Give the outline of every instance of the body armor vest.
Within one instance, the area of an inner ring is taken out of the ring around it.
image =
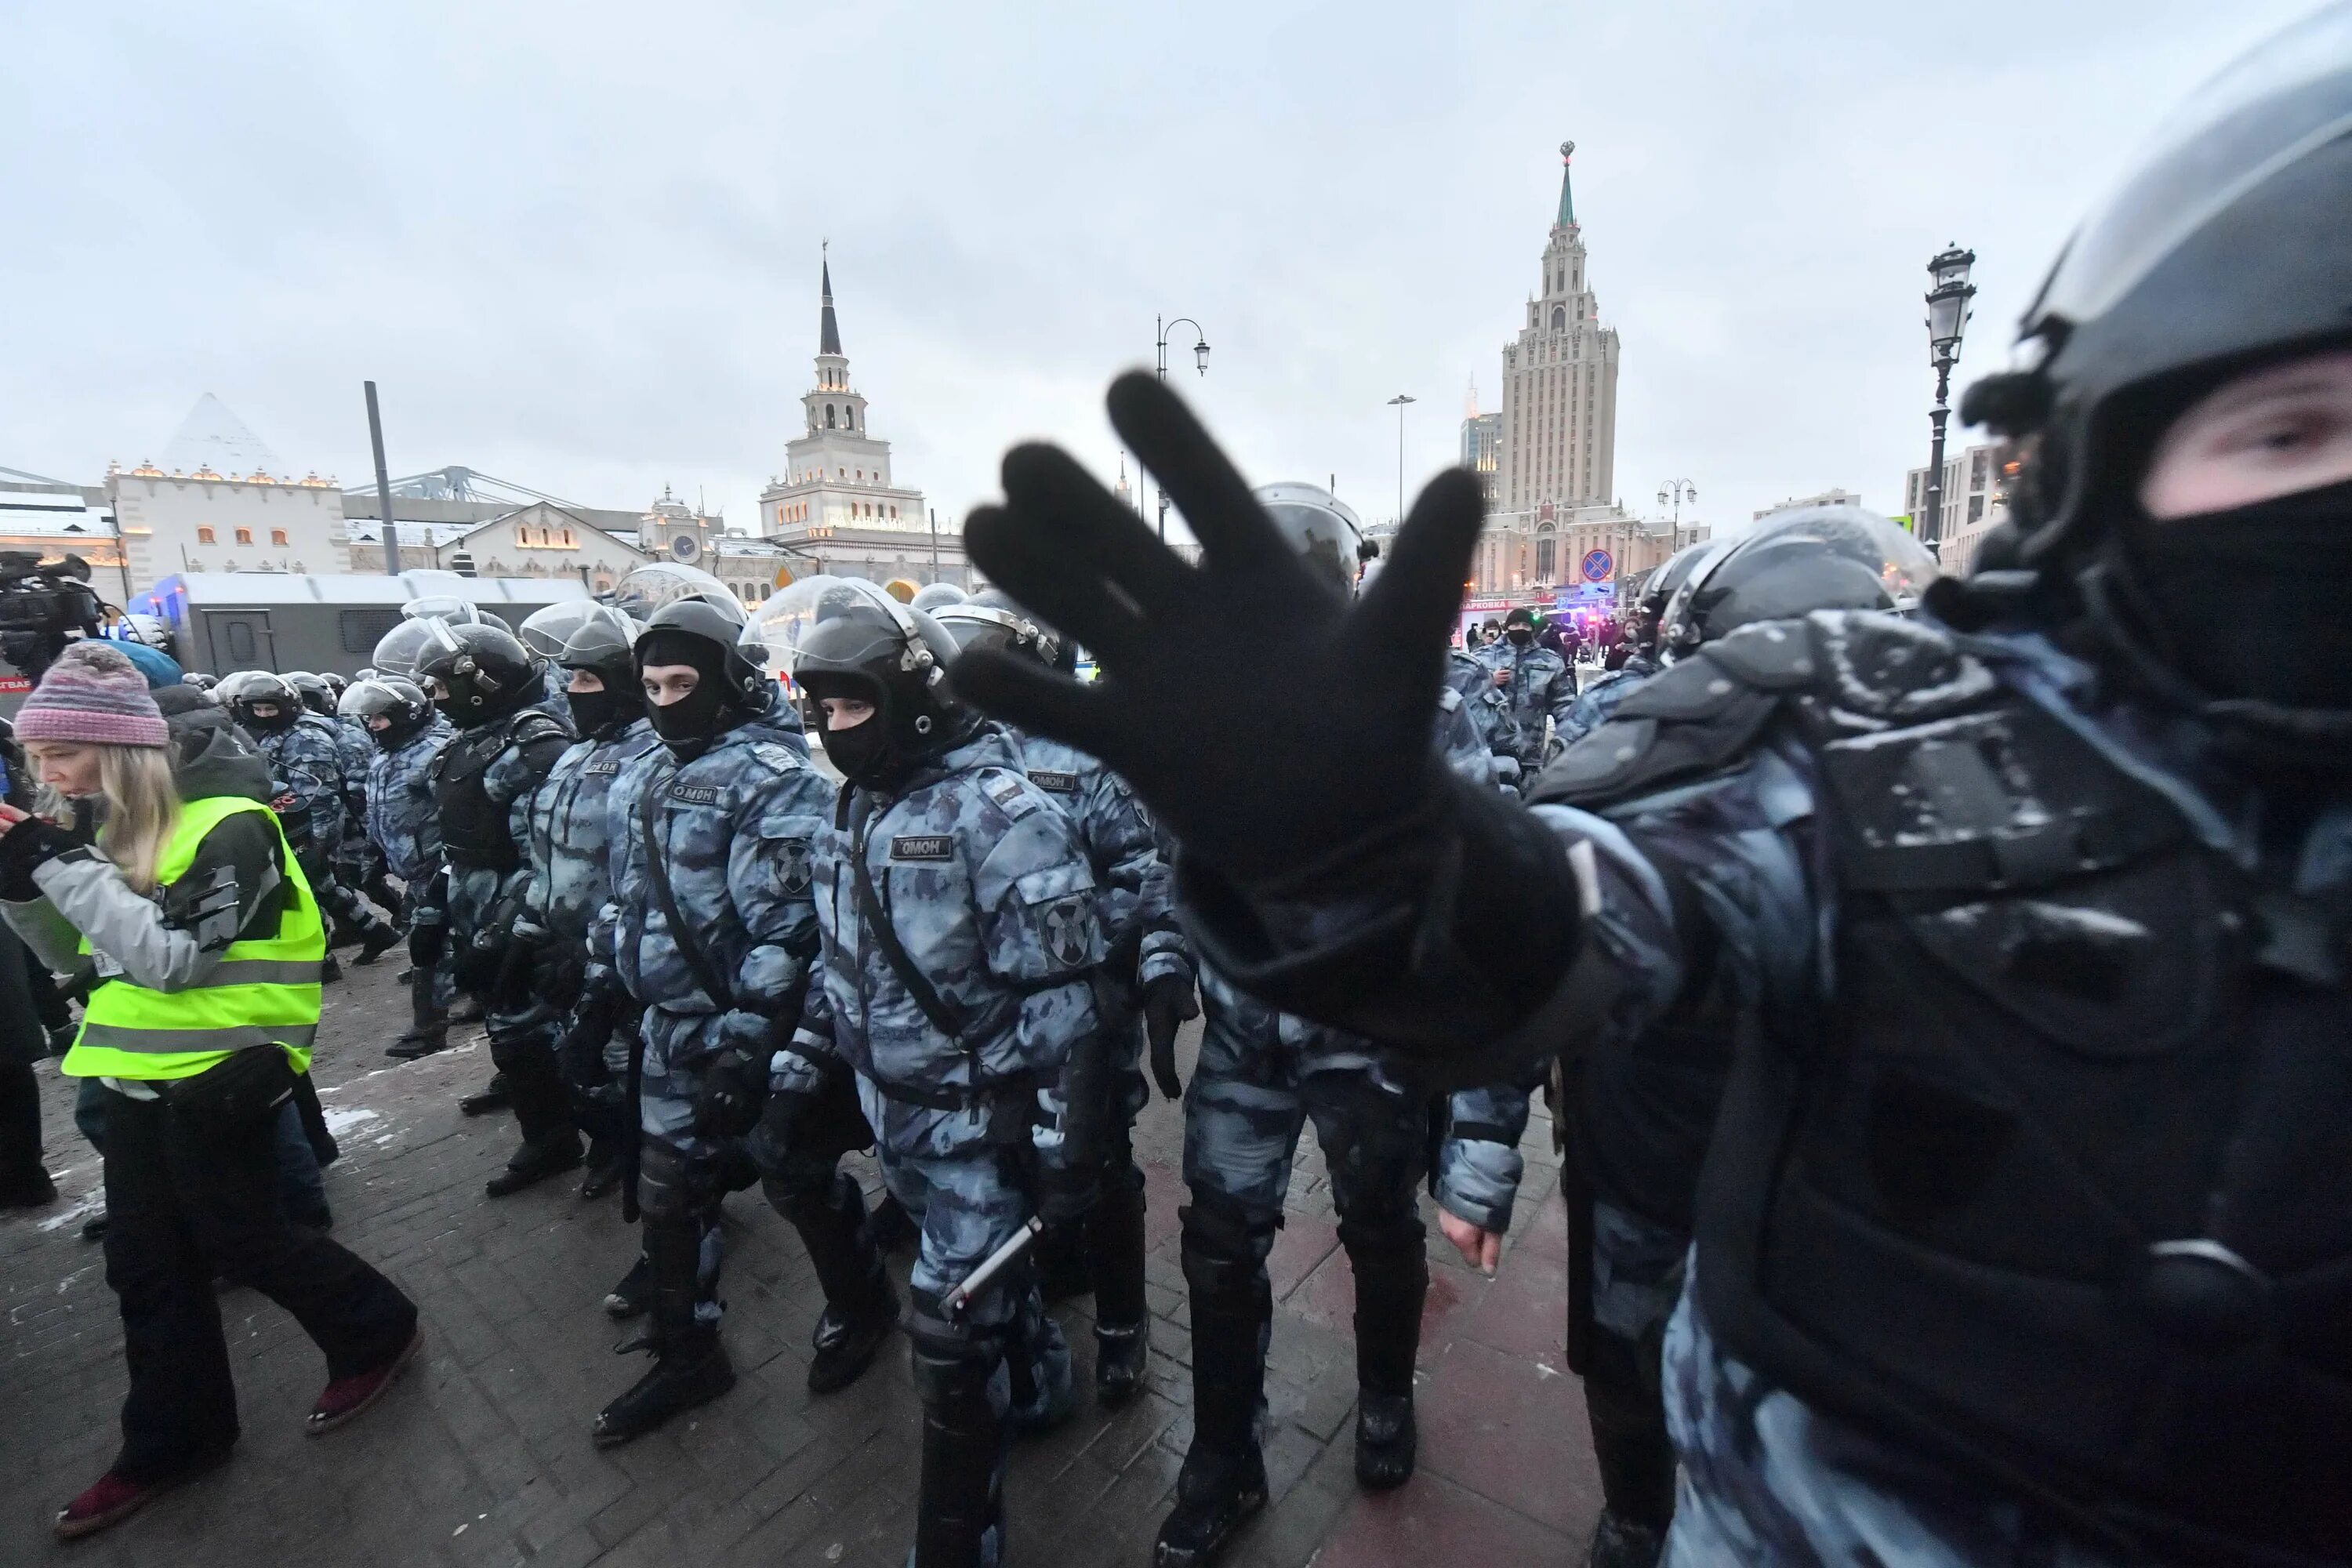
[[[2289,892],[2283,873],[2251,873],[2194,837],[2178,807],[2057,716],[2008,688],[1943,629],[1876,616],[1822,615],[1803,626],[1810,647],[1777,653],[1780,709],[1808,736],[1818,766],[1817,853],[1836,910],[1829,1002],[1817,1020],[1770,1019],[1771,1048],[1740,1053],[1700,1197],[1700,1305],[1728,1349],[1803,1398],[1904,1435],[2141,1559],[2268,1563],[2342,1561],[2352,1545],[2352,1006],[2346,991],[2347,910]]]
[[[551,717],[532,708],[458,732],[448,742],[434,763],[433,784],[446,856],[453,868],[488,869],[504,875],[522,865],[522,848],[511,834],[507,808],[489,796],[485,777],[489,767],[511,748],[563,737],[563,732]]]

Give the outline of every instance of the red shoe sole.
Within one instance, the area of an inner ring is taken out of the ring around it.
[[[322,1416],[315,1413],[306,1420],[305,1429],[308,1436],[318,1436],[341,1427],[363,1414],[383,1398],[405,1371],[421,1348],[425,1337],[420,1325],[391,1364],[385,1374],[367,1396],[348,1409],[331,1416]]]

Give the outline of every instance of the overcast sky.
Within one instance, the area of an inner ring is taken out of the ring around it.
[[[1646,511],[1661,479],[1688,478],[1715,521],[1836,484],[1894,511],[1905,468],[1925,461],[1930,384],[1920,305],[1927,258],[1952,238],[1975,247],[1981,292],[1959,379],[2000,363],[2015,318],[2074,221],[2187,89],[2311,0],[1993,0],[1931,7],[1862,0],[1543,0],[1528,5],[895,5],[259,3],[0,4],[0,465],[96,483],[105,463],[156,456],[201,393],[215,392],[294,468],[368,477],[362,379],[380,382],[395,475],[458,463],[591,505],[640,508],[667,482],[746,528],[799,420],[816,340],[819,239],[828,237],[846,352],[899,476],[952,517],[994,490],[996,457],[1014,438],[1050,434],[1108,473],[1118,456],[1098,397],[1114,371],[1150,360],[1154,312],[1197,317],[1214,348],[1205,381],[1175,352],[1182,384],[1256,479],[1337,479],[1369,521],[1395,510],[1398,392],[1411,394],[1403,458],[1408,487],[1454,458],[1468,384],[1495,406],[1501,345],[1517,329],[1557,197],[1559,142],[1576,140],[1576,197],[1603,320],[1622,334],[1616,489]]]

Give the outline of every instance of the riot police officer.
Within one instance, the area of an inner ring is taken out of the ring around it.
[[[641,1008],[638,1195],[651,1306],[650,1331],[628,1347],[652,1349],[656,1364],[596,1417],[593,1435],[599,1446],[623,1443],[727,1391],[735,1377],[719,1336],[719,1276],[724,1250],[717,1216],[744,1137],[759,1119],[772,1053],[798,1024],[817,943],[810,846],[833,803],[832,786],[808,763],[799,727],[776,682],[742,646],[743,613],[732,600],[684,595],[654,610],[632,653],[657,746],[643,753],[610,787],[605,831],[613,895],[589,932],[591,975],[609,972]]]
[[[913,1562],[919,1568],[1003,1562],[1003,1476],[1011,1433],[1061,1420],[1071,1407],[1069,1354],[1025,1262],[977,1279],[981,1265],[1032,1226],[1042,1188],[1064,1188],[1101,1157],[1069,1142],[1081,1121],[1063,1112],[1073,1050],[1102,1040],[1089,976],[1105,957],[1092,866],[1071,821],[1025,773],[1011,741],[953,695],[943,676],[956,645],[936,622],[861,583],[847,583],[820,604],[794,654],[794,671],[831,759],[849,781],[816,846],[817,914],[824,934],[823,972],[789,1051],[778,1058],[762,1142],[790,1150],[833,1074],[852,1068],[889,1188],[921,1228],[909,1330],[926,1425]]]
[[[1240,502],[1221,454],[1148,376],[1118,386],[1114,416],[1208,543],[1202,574],[1181,566],[1055,453],[1008,458],[1009,512],[969,521],[974,559],[1094,646],[1120,684],[1118,709],[1002,660],[959,671],[959,684],[1119,765],[1179,833],[1203,951],[1285,1003],[1392,1032],[1438,1065],[1481,1075],[1549,1041],[1579,1047],[1665,1015],[1710,942],[1743,965],[1742,1041],[1699,1189],[1692,1278],[1665,1339],[1665,1390],[1683,1481],[1667,1560],[2321,1563],[2352,1556],[2343,1323],[2352,1315],[2352,1063],[2345,941],[2352,811],[2352,363],[2344,335],[2352,260],[2337,232],[2352,186],[2352,9],[2337,5],[2298,24],[2216,79],[2073,239],[2027,315],[2018,369],[1971,390],[1963,412],[2018,441],[2016,567],[1932,591],[1917,618],[1840,611],[1745,627],[1670,667],[1558,765],[1531,814],[1368,768],[1420,715],[1413,660],[1448,619],[1481,519],[1475,478],[1448,473],[1426,490],[1372,599],[1345,619],[1267,572],[1273,530]],[[1246,776],[1182,777],[1167,762],[1240,725],[1266,742]],[[1610,817],[1543,800],[1554,786],[1610,805]]]
[[[1547,741],[1548,725],[1564,722],[1577,696],[1576,678],[1559,653],[1538,643],[1535,613],[1525,605],[1507,612],[1501,637],[1474,656],[1489,675],[1489,682],[1504,698],[1512,723],[1512,736],[1523,779],[1529,780],[1557,746]]]
[[[533,799],[572,738],[566,727],[534,706],[544,691],[541,664],[509,632],[478,623],[436,621],[417,668],[436,707],[456,730],[435,761],[431,774],[447,869],[439,895],[456,987],[474,994],[482,1005],[491,1054],[523,1142],[485,1188],[492,1197],[510,1194],[581,1163],[581,1141],[552,1050],[556,1011],[532,991],[533,970],[541,942],[519,925],[528,872],[524,855]]]
[[[410,938],[412,1026],[386,1051],[394,1059],[409,1059],[445,1048],[451,979],[446,962],[444,910],[428,894],[443,869],[441,829],[432,777],[433,764],[454,731],[420,688],[400,677],[387,676],[354,682],[344,693],[338,710],[367,731],[375,753],[370,760],[366,797],[368,837],[391,874],[401,879],[400,919]]]
[[[1647,1568],[1657,1561],[1673,1512],[1675,1476],[1659,1362],[1664,1331],[1681,1289],[1702,1163],[1715,1125],[1738,1026],[1738,964],[1717,950],[1700,954],[1674,1008],[1644,1032],[1600,1039],[1556,1068],[1556,1130],[1565,1140],[1561,1177],[1571,1253],[1567,1362],[1583,1380],[1586,1413],[1605,1504],[1588,1556],[1592,1568]],[[1669,562],[1670,584],[1651,583],[1631,634],[1643,651],[1655,658],[1661,623],[1673,626],[1672,657],[1685,657],[1742,626],[1829,610],[1906,610],[1916,599],[1888,590],[1888,563],[1898,584],[1917,586],[1934,579],[1934,563],[1909,535],[1856,508],[1838,506],[1783,511],[1744,537]],[[1522,1166],[1517,1147],[1528,1120],[1530,1080],[1454,1094],[1433,1182],[1444,1231],[1472,1265],[1492,1268],[1510,1222]],[[1609,796],[1547,783],[1547,799],[1610,816]],[[1627,697],[1639,692],[1639,678],[1618,681]]]
[[[598,1196],[618,1184],[625,1142],[622,1117],[636,1108],[624,1105],[626,1053],[635,1032],[635,1014],[608,971],[589,963],[588,931],[613,896],[608,864],[611,795],[617,779],[660,744],[648,721],[632,652],[638,626],[617,610],[583,602],[552,608],[569,611],[569,628],[544,611],[533,618],[545,637],[563,633],[555,665],[566,677],[569,714],[580,740],[560,757],[534,800],[527,860],[530,872],[522,909],[524,926],[538,947],[532,992],[566,1016],[558,1056],[578,1119],[592,1141],[583,1195]],[[616,1056],[624,1070],[616,1075],[607,1061]]]
[[[1580,739],[1610,716],[1640,680],[1656,674],[1665,658],[1661,647],[1661,625],[1670,600],[1701,563],[1721,553],[1726,544],[1705,541],[1684,546],[1648,577],[1625,632],[1626,657],[1622,664],[1585,686],[1557,730],[1562,748]]]
[[[288,679],[267,671],[240,672],[230,706],[233,718],[249,733],[273,770],[273,805],[287,826],[289,840],[323,909],[358,932],[362,947],[356,963],[370,963],[399,941],[399,933],[366,908],[354,893],[336,881],[331,868],[348,829],[341,738],[333,722],[310,711],[296,688]],[[324,973],[331,980],[340,971],[330,952]]]
[[[1150,1097],[1142,1066],[1146,1050],[1168,1098],[1178,1098],[1173,1052],[1180,1024],[1199,1015],[1192,963],[1172,912],[1172,878],[1148,814],[1117,774],[1062,742],[1012,731],[1027,775],[1067,812],[1087,850],[1100,900],[1098,916],[1108,954],[1095,994],[1108,1046],[1092,1112],[1104,1120],[1090,1140],[1099,1151],[1097,1167],[1084,1176],[1090,1195],[1077,1236],[1087,1280],[1095,1300],[1097,1401],[1116,1406],[1138,1392],[1148,1359],[1150,1318],[1145,1291],[1144,1175],[1132,1156],[1132,1124]],[[1022,652],[1054,668],[1075,668],[1075,648],[992,589],[967,598],[946,584],[932,585],[954,595],[933,616],[961,649],[984,645]]]

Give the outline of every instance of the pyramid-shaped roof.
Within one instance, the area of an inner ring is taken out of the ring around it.
[[[249,428],[210,392],[203,395],[165,448],[160,467],[187,474],[206,467],[223,476],[242,478],[258,471],[277,475],[281,472],[276,457]]]

